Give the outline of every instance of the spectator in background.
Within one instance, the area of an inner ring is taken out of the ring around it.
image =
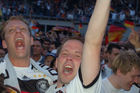
[[[120,22],[125,22],[123,21],[127,18],[126,17],[124,10],[121,10],[119,14],[119,18]]]
[[[119,53],[119,54],[114,60],[112,64],[111,68],[113,72],[113,74],[107,78],[103,79],[102,87],[101,92],[102,93],[127,93],[131,88],[134,82],[135,83],[137,81],[137,77],[140,76],[140,59],[136,53],[135,54],[134,50],[124,50]],[[137,93],[135,92],[133,91],[133,93]]]
[[[41,41],[38,39],[34,39],[32,47],[32,53],[31,58],[36,62],[44,63],[44,59],[45,60],[43,55],[42,54],[43,49],[42,46]]]
[[[56,46],[55,42],[51,42],[50,45],[48,52],[49,53],[53,52],[52,51],[57,49]]]
[[[95,0],[69,0],[62,0],[58,2],[57,3],[52,0],[45,0],[29,1],[25,2],[24,0],[23,1],[19,0],[15,0],[11,1],[12,0],[7,0],[6,2],[3,0],[1,0],[0,4],[0,8],[4,11],[3,15],[3,18],[7,19],[6,18],[12,15],[23,15],[31,17],[36,17],[45,18],[43,17],[49,18],[64,19],[77,20],[83,22],[89,22],[89,19],[91,15],[94,8],[94,7]],[[140,11],[136,4],[136,0],[132,1],[128,0],[116,0],[118,1],[113,0],[112,6],[116,11],[117,16],[118,14],[121,10],[126,10],[123,8],[126,8],[128,12],[128,15],[130,14],[131,15],[126,17],[126,19],[130,18],[134,18],[135,20],[135,15],[139,13],[136,13]],[[67,19],[66,16],[69,15],[69,16]],[[94,1],[93,3],[90,2]],[[115,17],[114,15],[113,20]],[[116,20],[119,21],[121,20]],[[139,4],[138,5],[139,7]],[[138,11],[135,11],[136,10]]]
[[[117,17],[118,15],[116,11],[112,11],[114,12],[111,12],[111,20],[113,24],[115,22],[119,19]]]
[[[44,64],[50,67],[51,63],[55,58],[55,55],[51,53],[47,55],[46,54]]]
[[[131,7],[129,10],[130,16],[130,18],[134,18],[136,13],[135,14],[135,9]]]
[[[56,55],[52,53],[51,53],[47,55],[46,54],[44,64],[50,67],[51,69],[52,67],[55,71],[56,69],[55,65]]]
[[[102,75],[103,73],[103,78],[109,77],[112,73],[112,68],[111,70],[112,63],[116,56],[119,54],[121,47],[118,43],[114,43],[112,42],[108,44],[106,52],[108,62],[104,65],[104,69]]]
[[[44,56],[46,56],[49,50],[50,44],[51,43],[49,39],[44,38],[43,40],[42,38],[42,42],[41,40],[43,49],[42,54]]]
[[[140,57],[139,55],[140,53],[140,34],[137,30],[137,33],[132,27],[131,30],[132,32],[130,34],[128,39],[130,43],[134,46],[134,48],[136,51],[139,57]],[[128,93],[139,93],[140,91],[140,74],[137,78],[137,80],[134,84],[131,89]]]
[[[105,69],[104,68],[108,61],[107,59],[107,55],[106,51],[107,47],[106,46],[102,44],[100,56],[100,63],[101,67],[102,77],[106,76],[104,75],[105,73]]]

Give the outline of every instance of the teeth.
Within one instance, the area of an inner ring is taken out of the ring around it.
[[[20,50],[24,48],[24,43],[23,38],[16,38],[15,44],[16,48],[16,49]]]
[[[65,66],[65,68],[73,68],[70,66]]]
[[[15,40],[23,40],[23,38],[18,38]]]
[[[18,47],[18,49],[23,49],[23,47]]]

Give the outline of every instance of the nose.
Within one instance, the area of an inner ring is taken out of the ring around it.
[[[20,28],[18,27],[16,27],[16,31],[17,33],[21,32]]]
[[[71,61],[73,59],[73,55],[72,54],[68,54],[70,55],[67,55],[67,60]]]

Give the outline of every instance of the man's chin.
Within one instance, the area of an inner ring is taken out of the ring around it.
[[[69,84],[72,79],[67,79],[69,78],[65,79],[67,78],[63,79],[63,83],[65,84]]]

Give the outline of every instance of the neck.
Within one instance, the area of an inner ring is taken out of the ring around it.
[[[121,89],[120,84],[121,84],[118,79],[120,78],[114,74],[113,74],[108,78],[112,85],[117,89]]]
[[[57,81],[57,88],[61,88],[64,84],[61,84],[63,83],[58,80]]]
[[[11,62],[13,65],[13,66],[20,67],[28,67],[30,64],[30,57],[29,57],[25,59],[21,59],[9,58]]]

